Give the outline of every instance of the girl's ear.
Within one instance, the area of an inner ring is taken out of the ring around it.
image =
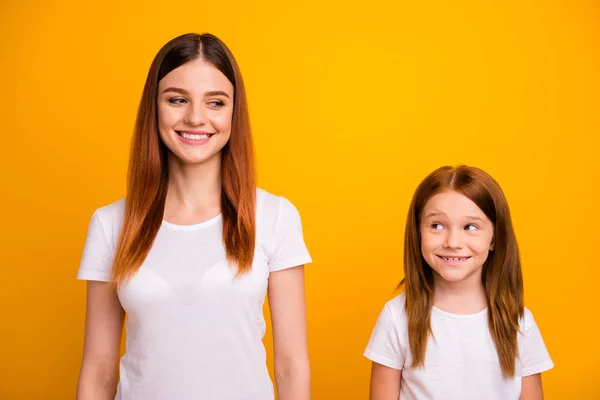
[[[493,239],[490,245],[490,249],[488,250],[493,251],[494,251],[495,247],[495,244]]]

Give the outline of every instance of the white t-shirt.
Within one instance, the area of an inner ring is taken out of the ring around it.
[[[128,316],[126,326],[126,352],[120,362],[120,379],[116,400],[266,400],[274,398],[274,391],[266,365],[266,355],[262,340],[266,328],[262,310],[270,272],[310,263],[311,259],[304,242],[300,217],[295,207],[287,200],[258,189],[257,193],[256,246],[252,270],[241,277],[235,278],[235,269],[229,267],[222,239],[222,215],[196,225],[182,226],[163,221],[147,258],[132,279],[118,290],[118,297]],[[92,217],[77,279],[109,281],[111,267],[123,219],[125,203],[124,199],[97,210]]]
[[[385,366],[402,371],[402,378],[400,398],[404,400],[421,400],[425,399],[438,400],[519,400],[522,377],[539,373],[550,369],[554,366],[531,313],[527,308],[521,322],[518,343],[520,356],[516,363],[516,376],[512,379],[504,379],[495,347],[488,328],[487,309],[475,314],[467,315],[452,314],[433,307],[431,314],[431,326],[435,340],[430,335],[427,345],[424,368],[409,368],[413,361],[408,340],[407,315],[405,311],[405,293],[388,301],[379,316],[364,354],[369,359]]]

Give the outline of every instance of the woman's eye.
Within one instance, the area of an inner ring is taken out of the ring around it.
[[[475,231],[479,229],[477,225],[473,224],[470,224],[466,225],[465,229],[471,231]]]
[[[178,97],[174,98],[171,98],[167,101],[172,104],[183,104],[188,101],[187,100],[183,98]]]
[[[439,223],[432,223],[431,226],[434,230],[441,230],[443,229],[443,225]]]
[[[220,108],[224,106],[224,103],[222,101],[218,100],[213,100],[208,103],[209,105],[215,108]]]

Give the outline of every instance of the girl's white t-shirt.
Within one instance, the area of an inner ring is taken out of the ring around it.
[[[487,309],[473,315],[462,315],[452,314],[433,307],[431,314],[431,327],[434,335],[428,339],[424,368],[410,368],[413,359],[408,340],[407,315],[405,311],[405,293],[388,301],[379,316],[364,354],[369,359],[385,366],[402,371],[402,377],[400,399],[405,400],[420,400],[424,399],[437,400],[518,400],[520,396],[522,377],[539,373],[551,369],[554,365],[549,355],[537,326],[530,311],[526,308],[524,317],[520,323],[520,332],[518,336],[519,357],[516,363],[516,376],[511,379],[503,378],[497,353],[488,328]]]
[[[262,310],[270,272],[310,263],[311,258],[305,245],[300,217],[295,207],[288,200],[257,189],[256,246],[252,271],[235,278],[235,269],[228,264],[222,238],[222,216],[195,225],[183,226],[163,221],[150,252],[140,269],[128,283],[118,289],[118,297],[127,314],[126,329],[126,351],[120,361],[120,378],[116,400],[268,400],[274,398],[274,390],[266,365],[266,354],[262,340],[266,328]],[[91,220],[77,278],[83,280],[108,281],[124,213],[125,199],[96,210]]]

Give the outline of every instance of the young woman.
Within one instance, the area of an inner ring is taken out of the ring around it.
[[[413,399],[485,400],[541,400],[543,396],[540,372],[550,369],[553,365],[532,315],[523,305],[523,289],[520,258],[507,202],[501,189],[491,176],[477,168],[462,166],[457,168],[442,167],[426,177],[416,190],[408,213],[404,253],[405,291],[386,304],[377,322],[364,355],[372,361],[371,400]]]
[[[77,399],[170,400],[262,400],[275,398],[268,372],[262,340],[265,330],[262,308],[267,291],[273,324],[275,371],[278,395],[281,400],[310,399],[309,367],[306,339],[303,265],[312,262],[304,242],[299,213],[289,201],[256,188],[252,143],[243,81],[235,59],[225,45],[212,34],[185,34],[170,41],[158,53],[150,68],[141,99],[132,145],[126,198],[97,210],[91,221],[77,279],[88,280],[85,345]],[[118,370],[119,347],[125,314],[127,314],[126,349]]]

